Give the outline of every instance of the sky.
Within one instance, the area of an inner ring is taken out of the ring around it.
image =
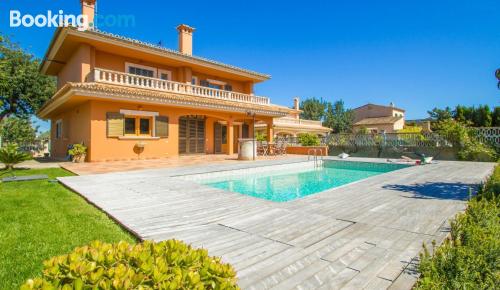
[[[293,97],[306,98],[315,97],[330,101],[343,100],[349,109],[368,103],[385,104],[392,102],[397,106],[406,109],[406,119],[425,118],[428,110],[437,107],[486,104],[493,106],[500,106],[500,92],[497,88],[494,72],[500,65],[500,1],[433,0],[409,1],[334,1],[273,1],[269,0],[241,1],[133,1],[97,0],[97,14],[102,15],[124,15],[133,17],[135,23],[127,27],[117,25],[99,26],[102,30],[130,37],[176,49],[177,45],[176,25],[184,23],[196,28],[193,49],[196,55],[272,75],[272,79],[255,86],[255,94],[270,97],[273,103],[291,106]],[[80,0],[1,0],[0,5],[0,33],[6,34],[37,57],[42,58],[55,29],[46,27],[10,27],[10,10],[18,10],[23,14],[46,14],[49,9],[55,13],[61,9],[67,14],[80,14]],[[39,122],[44,130],[48,124]]]

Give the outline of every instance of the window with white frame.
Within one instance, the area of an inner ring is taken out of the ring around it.
[[[138,75],[148,77],[156,77],[156,68],[137,64],[129,63],[125,63],[126,68],[126,72],[130,74]]]
[[[159,69],[158,71],[158,75],[160,79],[165,80],[170,80],[168,81],[172,80],[172,72],[167,70]]]

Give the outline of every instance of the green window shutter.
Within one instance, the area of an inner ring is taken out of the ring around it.
[[[158,137],[168,137],[168,117],[166,116],[156,116],[155,121],[155,136]]]
[[[117,112],[107,112],[106,116],[107,124],[107,137],[118,137],[123,136],[124,130],[124,115]]]

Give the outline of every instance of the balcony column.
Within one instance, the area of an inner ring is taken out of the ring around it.
[[[183,78],[184,77],[183,81],[187,84],[191,84],[192,76],[192,69],[189,67],[184,67],[184,74]]]
[[[228,120],[227,123],[227,140],[228,150],[227,154],[231,156],[234,152],[234,133],[233,122],[232,120]]]
[[[272,143],[273,141],[274,136],[273,124],[273,120],[270,121],[266,123],[267,125],[267,142]]]

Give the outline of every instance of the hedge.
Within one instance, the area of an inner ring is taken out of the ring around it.
[[[236,283],[236,274],[231,265],[222,263],[219,257],[209,257],[206,249],[195,249],[178,240],[169,240],[157,243],[147,241],[134,245],[123,242],[112,244],[95,241],[89,245],[77,248],[70,254],[54,257],[44,263],[43,277],[28,280],[20,289],[124,289],[239,289]]]
[[[493,174],[481,189],[478,194],[470,200],[464,213],[459,213],[451,223],[451,231],[450,236],[440,247],[434,248],[432,254],[424,245],[424,251],[420,256],[421,261],[419,267],[421,276],[416,285],[415,289],[495,289],[500,283],[500,175],[500,165],[497,165]]]

